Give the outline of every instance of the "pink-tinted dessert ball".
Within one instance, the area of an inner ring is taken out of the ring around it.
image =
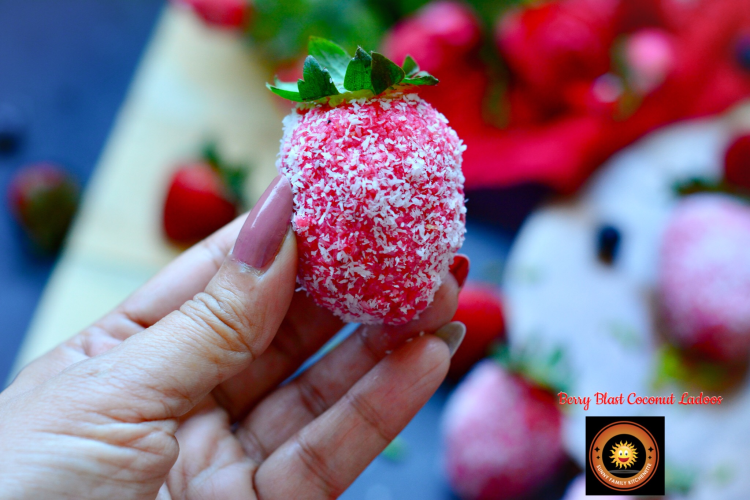
[[[276,167],[290,180],[294,193],[293,227],[296,233],[299,256],[298,281],[314,300],[348,322],[402,324],[414,318],[431,303],[463,241],[465,232],[464,179],[461,169],[462,153],[466,148],[442,115],[415,94],[390,94],[378,98],[353,100],[334,106],[319,104],[298,106],[284,121],[284,136]]]
[[[561,434],[562,416],[551,394],[506,371],[494,361],[486,360],[477,365],[451,396],[443,417],[447,474],[452,488],[463,500],[505,500],[527,498],[556,476],[565,459]]]
[[[597,500],[634,500],[636,497],[626,496],[622,496],[600,495],[595,497],[587,496],[586,493],[585,474],[582,474],[573,480],[566,491],[565,495],[562,500],[584,500],[594,498]]]
[[[746,359],[750,353],[750,206],[727,196],[704,194],[687,197],[676,209],[663,236],[660,260],[659,301],[667,335],[679,346],[717,360],[736,361]]]

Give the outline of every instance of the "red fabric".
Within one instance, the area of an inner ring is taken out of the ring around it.
[[[743,69],[737,58],[737,43],[750,32],[750,3],[733,0],[703,0],[694,4],[669,0],[615,0],[563,0],[512,12],[497,23],[496,40],[510,70],[509,86],[503,99],[505,127],[489,125],[487,101],[491,81],[473,45],[469,44],[461,59],[437,42],[425,68],[441,80],[440,86],[419,92],[445,115],[468,147],[463,158],[467,189],[505,187],[527,182],[540,182],[560,192],[574,192],[606,158],[654,129],[679,120],[719,113],[750,94],[750,71]],[[598,102],[591,91],[599,76],[618,69],[610,56],[621,40],[637,29],[659,27],[671,35],[675,49],[671,70],[663,82],[647,95],[637,97],[635,108],[622,113],[616,103]],[[395,58],[406,53],[418,53],[431,38],[406,36],[410,28],[424,36],[424,27],[418,16],[398,24],[384,44],[384,53]]]

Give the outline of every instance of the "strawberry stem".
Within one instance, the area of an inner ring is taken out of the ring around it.
[[[294,102],[311,102],[322,101],[337,102],[360,97],[360,91],[370,91],[375,96],[400,86],[433,86],[439,82],[436,78],[425,71],[421,71],[415,60],[407,55],[401,67],[383,55],[376,52],[367,53],[360,46],[352,58],[344,49],[333,42],[319,37],[311,37],[309,43],[309,55],[305,61],[303,73],[304,78],[295,83],[289,82],[282,82],[275,78],[274,84],[266,84],[267,88],[277,95]]]

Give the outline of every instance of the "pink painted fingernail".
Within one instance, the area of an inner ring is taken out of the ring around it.
[[[462,254],[458,254],[454,259],[454,261],[450,268],[450,273],[454,276],[460,289],[464,284],[468,276],[470,268],[470,261],[468,257]]]
[[[289,181],[283,176],[277,176],[272,182],[258,201],[248,216],[235,244],[233,256],[242,262],[256,269],[263,269],[273,261],[282,243],[291,220],[293,208],[293,195]]]

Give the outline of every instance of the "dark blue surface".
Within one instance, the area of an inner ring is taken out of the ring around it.
[[[0,103],[8,103],[20,109],[27,131],[21,148],[12,156],[0,156],[0,315],[2,322],[0,333],[0,386],[8,373],[53,265],[51,261],[40,260],[28,254],[23,245],[7,208],[6,195],[9,181],[15,171],[25,163],[39,161],[57,161],[69,168],[84,185],[93,170],[162,6],[164,0],[0,0]]]

